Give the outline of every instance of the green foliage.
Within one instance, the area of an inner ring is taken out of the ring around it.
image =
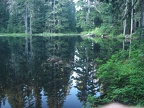
[[[113,29],[112,25],[108,23],[107,24],[103,24],[99,27],[96,27],[95,29],[87,31],[82,32],[82,34],[95,34],[97,38],[98,37],[101,37],[102,35],[113,36],[114,36],[115,32],[115,29]],[[114,30],[111,30],[112,29]]]
[[[100,2],[100,5],[98,5],[98,9],[100,13],[102,19],[104,23],[111,23],[112,21],[112,16],[110,15],[112,6],[111,5],[110,3],[106,3]]]
[[[96,10],[95,6],[95,2],[88,0],[87,2],[85,1],[79,0],[76,5],[76,6],[80,8],[81,9],[78,9],[76,13],[76,16],[77,20],[76,18],[77,23],[76,24],[77,30],[78,32],[91,30],[95,28],[96,27],[100,26],[102,22],[102,20],[101,20],[99,12]]]
[[[45,6],[45,2],[42,0],[35,0],[33,3],[33,16],[32,20],[33,20],[32,26],[34,34],[35,33],[41,33],[45,31],[45,19],[46,21],[45,16],[47,7]]]
[[[26,11],[25,9],[27,6],[28,12],[27,11],[28,19],[28,32],[30,28],[30,23],[32,20],[32,32],[35,33],[49,32],[50,33],[58,33],[79,32],[88,31],[92,30],[96,28],[99,28],[99,30],[97,29],[91,32],[97,33],[95,34],[99,36],[106,33],[109,36],[115,36],[119,35],[123,33],[123,21],[127,19],[126,28],[126,34],[130,34],[131,22],[131,17],[132,3],[133,2],[129,1],[127,6],[126,5],[126,1],[124,0],[115,0],[117,1],[111,0],[79,0],[76,4],[71,0],[36,0],[38,1],[32,0],[5,0],[7,1],[1,0],[0,3],[0,32],[17,33],[23,33],[25,30],[25,23],[24,19],[26,15]],[[137,31],[140,32],[141,28],[139,23],[142,16],[141,17],[140,1],[134,2],[136,2],[134,8],[133,29],[133,33]],[[127,10],[125,10],[126,8],[127,7]]]
[[[7,10],[6,9],[6,5],[7,5],[5,1],[4,0],[0,0],[0,32],[4,32],[2,33],[6,32],[7,22],[9,15]]]
[[[20,0],[16,0],[14,1],[10,1],[8,2],[6,7],[8,10],[9,18],[7,20],[7,32],[10,33],[23,33],[24,31],[24,1],[23,0],[19,1]]]
[[[113,32],[110,30],[112,29],[112,25],[108,23],[106,24],[102,24],[100,27],[95,29],[95,31],[94,31],[97,36],[102,36],[103,34],[107,34],[107,35]]]
[[[134,4],[133,4],[131,0],[127,2],[124,0],[100,0],[96,2],[93,4],[91,3],[94,8],[91,7],[91,14],[89,14],[90,17],[89,22],[93,22],[94,19],[94,25],[91,23],[87,23],[87,19],[86,18],[88,12],[88,2],[89,0],[87,2],[83,2],[83,4],[81,0],[79,0],[78,5],[78,6],[82,7],[78,10],[76,14],[77,16],[77,29],[83,31],[81,30],[87,31],[95,28],[100,28],[98,31],[94,32],[98,36],[106,33],[109,36],[118,36],[123,33],[124,29],[124,25],[125,23],[125,28],[126,34],[130,34],[131,28],[131,23],[132,25],[133,33],[137,32],[140,27],[141,29],[139,22],[142,17],[140,14],[141,12],[140,13],[141,2],[139,1],[134,0]],[[134,14],[133,12],[134,17],[132,19],[132,13],[131,13],[134,8]],[[133,25],[131,22],[133,20]],[[126,23],[123,22],[126,21]],[[139,33],[140,35],[140,30]],[[86,5],[87,7],[85,7]]]
[[[48,8],[46,11],[46,31],[48,32],[59,33],[74,32],[75,30],[75,6],[72,0],[67,0],[69,1],[63,0],[60,1],[56,0],[52,1],[54,0],[51,1],[52,4],[50,4],[48,0],[47,4],[47,8]]]
[[[144,83],[143,79],[144,75],[143,70],[144,72],[143,63],[144,61],[143,56],[144,52],[143,51],[143,47],[136,49],[136,47],[133,47],[131,54],[131,58],[128,58],[128,51],[124,52],[120,52],[116,54],[112,55],[111,59],[109,59],[106,63],[101,65],[98,70],[97,75],[100,81],[102,94],[103,94],[103,98],[100,99],[103,100],[107,99],[111,101],[111,102],[116,101],[114,102],[119,102],[132,105],[144,105],[144,93],[143,95],[144,89]],[[106,101],[105,103],[107,103]]]
[[[74,0],[60,0],[62,1],[54,0],[29,0],[10,0],[6,1],[2,0],[0,2],[0,32],[17,33],[24,33],[26,27],[25,18],[27,14],[27,23],[28,32],[30,29],[30,22],[32,22],[32,32],[35,33],[41,33],[45,32],[54,33],[60,33],[75,32],[76,28],[75,14],[75,5],[73,1]],[[26,10],[27,7],[27,12]]]
[[[89,105],[89,103],[91,108],[95,108],[95,104],[94,104],[96,100],[94,96],[90,95],[88,95],[87,102],[88,106]]]

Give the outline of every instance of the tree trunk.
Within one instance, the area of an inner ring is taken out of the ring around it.
[[[144,39],[144,0],[142,0],[140,1],[141,5],[141,38]]]
[[[94,5],[97,11],[97,0],[94,0]]]
[[[86,1],[88,2],[87,7],[88,5],[88,10],[86,14],[86,20],[87,24],[89,24],[89,20],[90,8],[90,0]]]
[[[127,15],[128,8],[127,4],[128,6],[128,0],[126,0],[126,4],[124,5],[126,5],[124,13],[125,20],[124,18],[123,25],[124,29],[123,30],[123,35],[125,38],[126,32],[126,28],[127,22],[126,18],[127,19],[126,15]]]
[[[130,35],[130,39],[132,37],[133,27],[133,8],[132,6],[131,13],[131,26]],[[131,0],[132,4],[133,7],[133,0]]]
[[[126,29],[127,21],[127,17],[126,17],[128,9],[127,10],[128,0],[126,0],[126,4],[125,2],[126,8],[125,6],[124,16],[125,18],[123,22],[123,28],[124,26],[123,31],[123,35],[125,39],[126,36]],[[123,40],[123,51],[125,48],[125,42]]]
[[[26,37],[25,35],[25,40],[26,44],[25,42],[25,47],[26,55],[28,55],[28,17],[27,14],[28,14],[27,10],[28,12],[27,5],[25,5],[25,20],[24,18],[25,22],[25,31]]]
[[[30,0],[30,50],[32,54],[32,5]]]
[[[131,51],[131,42],[133,41],[131,41],[133,29],[133,10],[134,6],[133,8],[134,1],[132,0],[131,0],[132,4],[131,7],[132,5],[131,12],[131,27],[130,34],[130,38],[129,42],[130,40],[129,53],[129,57],[130,59]]]
[[[87,48],[85,48],[86,61],[86,73],[90,72],[88,71],[89,65],[89,60]]]
[[[51,31],[55,32],[54,28],[55,24],[55,19],[56,21],[55,16],[55,0],[53,2],[53,30]]]

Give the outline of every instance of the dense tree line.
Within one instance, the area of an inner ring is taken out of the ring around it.
[[[132,35],[134,33],[138,31],[141,31],[141,35],[142,33],[143,35],[143,30],[140,29],[143,29],[143,21],[144,19],[143,11],[144,11],[142,3],[144,1],[140,0],[79,0],[76,5],[78,8],[76,9],[78,9],[76,13],[77,23],[77,28],[79,31],[88,30],[94,29],[95,27],[100,28],[101,32],[103,33],[115,35],[123,34],[124,36],[128,34]],[[98,32],[97,30],[96,32]]]
[[[75,4],[73,0],[17,0],[1,0],[0,3],[0,31],[3,32],[15,32],[17,33],[26,31],[31,31],[35,33],[46,32],[54,33],[65,32],[76,32],[76,31],[80,32],[84,31],[91,30],[97,27],[101,28],[101,31],[105,33],[111,33],[112,35],[123,34],[124,36],[128,34],[132,34],[138,31],[142,35],[144,34],[143,32],[144,12],[143,0],[79,0]]]
[[[1,18],[0,23],[1,23],[0,30],[2,32],[10,32],[20,33],[26,31],[31,31],[30,29],[32,28],[32,32],[36,33],[45,32],[55,33],[62,32],[71,32],[75,31],[75,6],[73,1],[71,0],[28,0],[1,0],[0,3],[0,15],[1,13],[0,20]]]
[[[0,32],[13,33],[21,33],[25,32],[26,34],[31,33],[41,33],[45,32],[54,33],[79,32],[85,31],[92,30],[96,28],[96,34],[100,33],[114,36],[116,35],[129,36],[130,38],[134,35],[144,37],[144,0],[79,0],[75,5],[73,0],[0,0]],[[97,59],[92,59],[87,55],[91,55],[92,48],[85,43],[78,44],[77,50],[81,53],[76,55],[82,57],[75,65],[81,66],[82,71],[78,70],[81,76],[77,78],[78,82],[77,88],[81,91],[77,95],[81,101],[92,100],[92,103],[101,105],[110,102],[121,102],[126,104],[135,105],[144,105],[143,90],[144,89],[143,82],[143,69],[144,71],[143,65],[144,57],[143,43],[133,42],[132,46],[130,41],[126,43],[124,47],[121,52],[122,42],[117,42],[117,40],[112,41],[107,39],[100,42],[99,52],[98,50],[93,56]],[[57,56],[59,55],[60,58],[65,58],[65,61],[69,61],[66,58],[67,55],[62,56],[62,54],[59,54],[58,50],[67,54],[70,51],[66,51],[65,46],[66,44],[62,41],[51,39],[47,42],[41,39],[40,37],[39,42],[43,43],[47,43],[46,46],[41,46],[44,52],[47,46],[52,46],[46,50],[46,55]],[[96,91],[101,93],[101,97],[88,97],[88,95],[94,93],[86,93],[85,89],[94,88],[87,82],[94,78],[92,77],[97,77],[98,81],[95,85],[98,83],[101,88]],[[16,51],[12,53],[14,54],[8,55],[7,59],[3,60],[5,62],[9,61],[10,57],[12,63],[11,67],[18,67],[13,70],[19,72],[20,65],[15,62],[17,59],[15,55]],[[46,70],[46,68],[53,68],[53,64],[48,64],[46,61],[44,66],[43,64],[43,70]],[[29,45],[27,36],[25,45],[26,53],[29,50],[28,45]],[[54,76],[52,72],[51,78],[57,76],[57,72],[58,71],[63,71],[59,69],[52,71],[56,71]],[[99,64],[95,67],[97,68],[96,72],[93,67],[95,61]],[[68,49],[74,49],[70,47],[73,42],[70,39],[65,41],[72,42],[68,47]],[[40,56],[37,57],[39,58],[35,58],[37,64],[40,65],[39,60]],[[6,51],[6,55],[2,55],[2,60],[8,53]],[[54,89],[47,89],[48,92],[52,90]],[[34,51],[37,47],[33,46]],[[58,74],[60,77],[63,74]],[[87,78],[86,75],[91,76]],[[2,52],[4,49],[1,47]],[[66,79],[67,83],[68,81],[67,77]],[[3,67],[3,62],[1,66]],[[48,84],[47,86],[52,86]],[[52,101],[50,104],[54,103]],[[55,84],[57,85],[57,81]],[[59,85],[58,88],[59,91]]]
[[[132,45],[131,58],[127,57],[129,56],[129,51],[124,51],[126,52],[120,51],[119,51],[111,56],[106,62],[99,65],[96,76],[99,78],[99,82],[101,87],[100,92],[101,92],[101,96],[94,99],[91,99],[94,101],[95,105],[102,105],[111,102],[118,102],[129,105],[135,105],[142,106],[144,105],[143,90],[144,86],[143,85],[143,69],[144,71],[143,64],[143,44],[139,45],[138,44],[136,41],[135,44]]]

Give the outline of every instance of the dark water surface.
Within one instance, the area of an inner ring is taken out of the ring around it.
[[[26,39],[18,37],[0,37],[0,104],[1,108],[82,108],[85,104],[86,101],[89,94],[98,96],[100,92],[97,92],[98,86],[97,81],[95,77],[96,67],[95,59],[99,56],[100,58],[100,46],[90,41],[84,41],[79,37],[33,37],[32,46],[31,48],[30,42],[27,46],[25,40]],[[108,54],[104,55],[108,57]]]

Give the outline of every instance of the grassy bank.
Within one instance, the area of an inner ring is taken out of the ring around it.
[[[27,35],[24,33],[0,33],[0,37],[4,36],[9,37],[25,37]]]
[[[40,33],[36,34],[32,34],[32,36],[41,36],[45,37],[54,36],[79,36],[82,34],[72,33],[65,33],[67,34],[61,33]],[[24,33],[0,33],[0,38],[1,36],[14,37],[24,37],[27,35]],[[28,35],[29,37],[29,34]]]
[[[72,33],[48,33],[44,32],[44,33],[33,34],[33,36],[42,36],[46,37],[51,36],[80,36],[82,34]]]
[[[84,35],[88,34],[89,35],[93,35],[93,38],[106,38],[104,37],[111,38],[124,38],[123,31],[122,29],[118,31],[116,27],[113,27],[109,25],[101,25],[100,27],[96,27],[95,29],[87,31],[82,32],[81,34]],[[137,31],[136,29],[134,33],[132,33],[132,38],[139,38],[140,32],[140,31],[138,28]],[[130,37],[130,34],[128,34],[124,35],[128,38]]]

